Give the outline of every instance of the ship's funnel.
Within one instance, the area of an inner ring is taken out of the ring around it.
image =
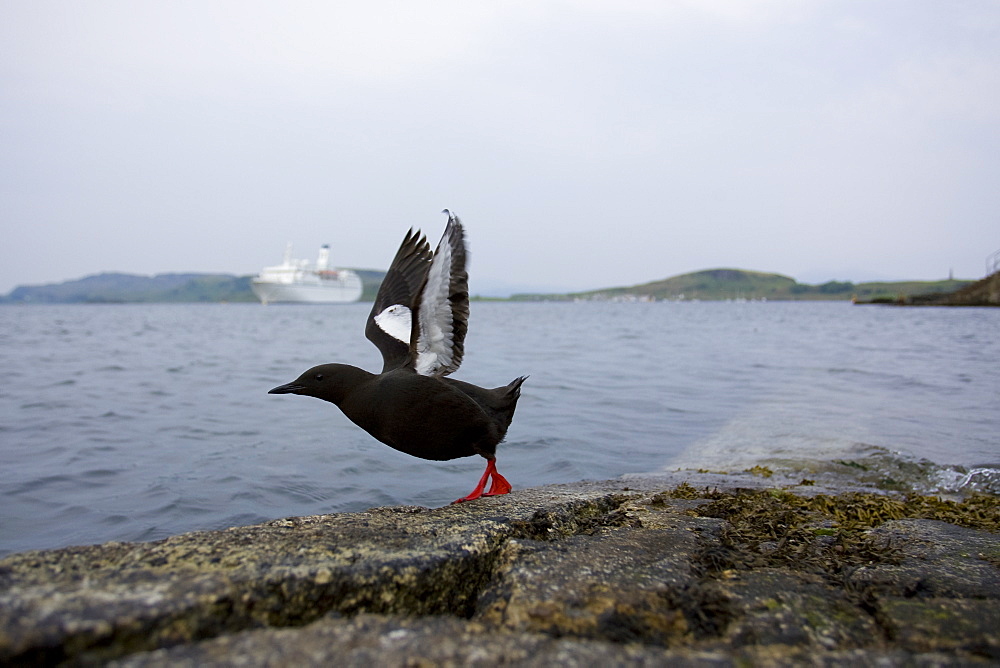
[[[329,245],[324,244],[320,249],[316,265],[317,271],[324,271],[328,269],[329,261]]]

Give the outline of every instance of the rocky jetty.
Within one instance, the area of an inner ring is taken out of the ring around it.
[[[854,300],[858,304],[892,304],[904,306],[1000,306],[1000,271],[991,274],[986,277],[952,292],[939,292],[915,294],[901,294],[893,298],[884,297],[867,300]]]
[[[1000,661],[1000,511],[995,496],[977,496],[959,502],[881,494],[869,489],[829,486],[760,472],[733,476],[689,473],[545,487],[443,508],[387,507],[356,513],[282,519],[251,526],[181,535],[150,543],[118,543],[22,553],[0,560],[0,665],[108,664],[132,666],[279,665],[708,665],[967,665]]]
[[[953,293],[941,296],[926,296],[922,298],[914,298],[914,303],[918,304],[952,306],[1000,306],[1000,272],[996,272],[980,280]]]

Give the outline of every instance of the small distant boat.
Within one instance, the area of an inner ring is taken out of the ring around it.
[[[263,304],[274,303],[343,303],[356,302],[361,297],[363,288],[360,276],[353,270],[329,267],[329,245],[322,245],[314,266],[307,260],[292,259],[292,244],[287,244],[282,264],[265,268],[251,281],[251,288]]]

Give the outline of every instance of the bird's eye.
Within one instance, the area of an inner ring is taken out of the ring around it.
[[[324,377],[323,374],[316,374],[315,376],[315,380],[318,381],[322,381]]]

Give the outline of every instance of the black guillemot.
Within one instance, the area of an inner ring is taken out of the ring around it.
[[[271,389],[270,394],[301,394],[335,403],[351,421],[393,449],[427,460],[449,460],[478,454],[487,459],[487,468],[473,491],[455,503],[509,492],[512,486],[496,470],[495,453],[511,422],[525,375],[504,386],[490,389],[445,377],[458,369],[462,361],[469,314],[468,278],[463,226],[457,216],[445,209],[450,218],[437,249],[433,253],[424,235],[411,229],[406,235],[383,280],[367,320],[365,336],[381,350],[384,369],[378,375],[350,365],[334,363],[312,367],[293,382]],[[490,490],[484,488],[491,477]]]

